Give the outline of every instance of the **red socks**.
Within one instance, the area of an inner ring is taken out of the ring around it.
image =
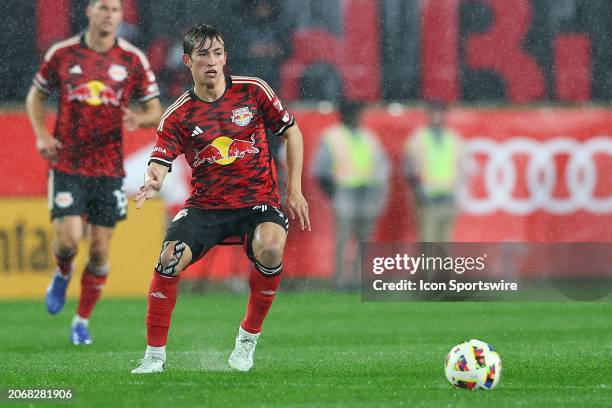
[[[147,337],[147,345],[155,347],[160,347],[166,345],[172,312],[176,303],[177,291],[177,285],[180,277],[172,277],[164,276],[154,271],[148,294],[148,301],[146,317]]]
[[[88,265],[83,273],[81,281],[81,293],[79,303],[77,310],[77,314],[81,317],[85,319],[89,318],[100,296],[106,281],[108,272],[108,266],[97,267],[94,273],[91,266]]]
[[[154,272],[149,291],[146,317],[147,337],[147,346],[161,347],[166,345],[173,310],[176,303],[177,293],[177,285],[180,277],[170,277]],[[274,270],[275,274],[271,276],[265,275],[254,267],[251,267],[249,282],[251,291],[245,317],[241,324],[242,328],[248,332],[255,334],[260,332],[264,320],[270,308],[281,280],[280,274],[281,268],[267,269],[259,265],[256,267],[268,271]]]
[[[281,281],[280,271],[282,270],[282,265],[276,268],[268,269],[258,264],[251,267],[249,279],[250,291],[250,295],[246,315],[241,324],[242,328],[248,332],[254,334],[261,332],[263,322],[270,308]],[[266,272],[274,270],[275,274],[271,276],[266,276],[257,269],[265,270]]]

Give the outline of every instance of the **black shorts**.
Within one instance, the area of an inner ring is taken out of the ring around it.
[[[51,170],[49,176],[49,206],[51,210],[51,219],[67,216],[76,215],[85,216],[89,224],[110,227],[114,227],[118,221],[126,219],[128,199],[122,178],[100,177],[90,177],[79,175],[63,173],[56,170]]]
[[[255,260],[251,245],[256,227],[260,224],[267,222],[278,224],[288,232],[289,220],[279,208],[268,205],[259,205],[254,207],[225,210],[216,210],[193,208],[184,208],[179,211],[169,225],[164,241],[181,241],[186,243],[192,251],[192,264],[203,256],[212,248],[217,245],[238,244],[244,245],[246,253],[251,261]]]

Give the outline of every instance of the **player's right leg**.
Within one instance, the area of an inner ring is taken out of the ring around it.
[[[66,291],[71,278],[74,267],[73,260],[76,255],[78,248],[78,244],[82,238],[83,232],[83,222],[81,216],[66,216],[53,219],[53,222],[56,238],[53,245],[53,249],[57,264],[54,274],[46,292],[46,296],[45,300],[47,309],[50,314],[56,314],[60,312],[65,303]]]
[[[225,229],[225,218],[216,212],[192,208],[187,208],[179,211],[167,230],[159,260],[154,272],[149,291],[146,319],[147,337],[147,350],[140,366],[131,371],[135,374],[143,374],[163,371],[166,355],[166,345],[172,312],[176,303],[177,289],[180,274],[188,265],[202,257],[208,250],[233,232]]]
[[[188,266],[192,259],[192,250],[186,242],[179,240],[166,240],[163,244],[158,264],[154,271],[149,290],[146,318],[147,338],[147,347],[144,358],[140,361],[140,366],[132,370],[132,374],[145,374],[163,371],[166,359],[166,345],[172,312],[176,303],[178,281],[180,272]]]
[[[150,374],[164,371],[164,366],[166,362],[166,342],[168,338],[168,330],[170,330],[170,319],[176,303],[176,293],[180,272],[190,264],[192,257],[192,250],[185,242],[178,240],[164,242],[158,263],[149,287],[149,295],[147,305],[147,315],[146,319],[147,331],[147,349],[139,367],[132,370],[132,374]]]
[[[66,292],[73,270],[73,260],[76,255],[79,243],[83,236],[83,222],[81,216],[84,212],[83,197],[80,176],[62,173],[51,169],[49,176],[49,205],[56,238],[53,245],[53,249],[57,263],[57,267],[51,282],[47,289],[46,298],[46,305],[49,313],[56,314],[60,312],[64,305]]]

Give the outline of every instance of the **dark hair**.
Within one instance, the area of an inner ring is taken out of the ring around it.
[[[190,28],[185,35],[183,45],[183,53],[190,56],[194,50],[198,50],[205,44],[206,40],[211,40],[217,39],[221,44],[225,45],[225,40],[222,34],[215,28],[206,24],[199,24]]]

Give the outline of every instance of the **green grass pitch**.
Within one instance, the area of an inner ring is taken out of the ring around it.
[[[48,316],[41,301],[0,302],[0,404],[6,403],[7,389],[69,388],[74,390],[74,400],[69,403],[27,401],[32,406],[84,406],[175,407],[192,406],[235,407],[244,406],[295,407],[440,407],[445,406],[480,407],[583,407],[612,406],[612,303],[474,303],[363,303],[357,295],[317,293],[280,293],[269,315],[255,355],[255,367],[248,373],[231,372],[226,365],[236,331],[244,311],[246,296],[223,294],[185,295],[179,297],[169,337],[166,373],[138,377],[129,373],[143,355],[145,344],[145,300],[101,300],[91,322],[94,345],[75,347],[68,343],[68,327],[76,304],[71,301],[59,316]],[[444,358],[452,345],[471,338],[478,338],[494,345],[502,358],[503,374],[499,387],[490,392],[451,389],[443,374]]]

